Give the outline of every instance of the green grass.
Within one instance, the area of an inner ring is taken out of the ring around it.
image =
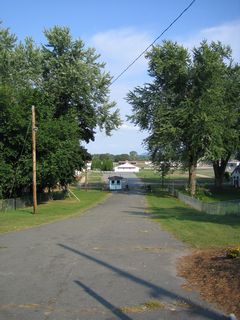
[[[153,170],[140,170],[136,175],[140,178],[141,178],[144,183],[161,182],[161,177],[160,173]]]
[[[229,184],[224,184],[222,190],[214,188],[213,181],[214,183],[213,174],[213,169],[197,169],[197,173],[207,177],[197,177],[197,184],[200,189],[203,187],[209,189],[210,193],[206,193],[202,190],[198,193],[196,197],[200,200],[204,202],[213,202],[226,201],[240,199],[240,190],[232,188]],[[179,189],[181,192],[185,193],[185,186],[187,185],[188,181],[187,173],[179,170],[176,170],[173,174],[169,174],[164,180],[164,185],[170,184],[170,185],[176,181],[175,188]],[[153,170],[141,170],[137,175],[145,184],[157,183],[161,184],[161,174]]]
[[[201,168],[197,168],[197,175],[203,175],[210,178],[214,178],[214,172],[212,168],[203,169]]]
[[[210,202],[208,203],[214,202],[227,201],[236,200],[240,199],[240,189],[237,189],[230,186],[223,186],[223,188],[222,189],[210,188],[209,191],[211,192],[204,193],[200,193],[202,194],[198,197],[199,199],[200,200],[204,202]]]
[[[236,245],[240,245],[240,217],[229,215],[222,216],[218,215],[212,215],[197,211],[189,207],[177,199],[170,196],[163,192],[158,192],[158,193],[146,195],[149,206],[149,210],[152,215],[152,218],[160,222],[163,228],[171,232],[179,239],[197,248],[218,247]]]
[[[144,183],[161,183],[161,173],[158,172],[153,170],[140,170],[140,172],[136,175],[140,178],[141,178]],[[165,176],[164,181],[165,184],[171,183],[175,180],[176,181],[182,180],[180,181],[184,184],[188,184],[188,173],[185,171],[179,170],[175,170],[175,171]],[[197,174],[202,175],[198,177],[197,178],[197,182],[201,184],[205,183],[203,184],[213,183],[213,175],[212,170],[198,169],[197,170]]]
[[[93,171],[89,171],[88,174],[88,182],[91,183],[98,183],[102,182],[102,172]]]
[[[84,191],[86,190],[71,189],[81,201],[79,202],[73,197],[61,200],[50,201],[44,204],[39,205],[37,209],[37,214],[33,215],[32,212],[32,208],[26,208],[13,211],[1,212],[0,215],[0,233],[24,229],[35,226],[52,222],[58,220],[67,218],[72,216],[77,215],[83,212],[87,209],[93,206],[102,201],[107,197],[108,193],[102,191],[96,190],[92,190]]]

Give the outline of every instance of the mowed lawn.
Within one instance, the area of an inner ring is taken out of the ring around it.
[[[179,200],[166,194],[166,193],[157,190],[156,193],[147,194],[147,200],[152,218],[160,223],[162,227],[175,235],[179,239],[197,248],[221,247],[225,246],[240,245],[240,216],[228,215],[212,215],[197,211],[184,204]]]
[[[32,213],[32,207],[10,211],[4,212],[0,212],[0,233],[23,229],[39,225],[66,218],[83,213],[86,209],[90,208],[104,200],[109,194],[109,193],[98,190],[86,190],[72,189],[72,190],[80,200],[80,202],[72,196],[63,200],[55,200],[39,205],[37,209],[37,212],[34,216]]]
[[[138,177],[145,183],[157,183],[161,184],[162,180],[161,173],[155,170],[149,170],[143,169],[145,170],[140,170],[137,174]],[[187,171],[177,170],[173,171],[175,172],[169,173],[164,177],[164,184],[170,184],[174,181],[178,182],[182,181],[183,185],[188,183],[188,175]],[[197,182],[201,184],[212,184],[214,181],[213,176],[214,178],[213,172],[211,169],[205,170],[207,169],[197,169]]]

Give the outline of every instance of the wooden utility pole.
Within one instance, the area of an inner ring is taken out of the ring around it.
[[[34,215],[36,213],[37,205],[37,200],[36,183],[36,134],[35,117],[35,108],[36,107],[32,106],[32,153],[33,171],[33,211]]]
[[[87,192],[88,182],[88,176],[87,165],[87,161],[85,161],[85,189]]]

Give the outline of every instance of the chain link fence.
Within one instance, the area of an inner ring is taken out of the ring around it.
[[[24,196],[26,197],[16,198],[4,199],[0,199],[0,212],[4,212],[23,208],[27,207],[31,207],[33,205],[33,201],[32,196]],[[37,195],[37,200],[38,204],[47,202],[50,200],[60,200],[65,198],[67,193],[65,192],[67,191],[60,191],[62,192],[45,193],[41,193]]]

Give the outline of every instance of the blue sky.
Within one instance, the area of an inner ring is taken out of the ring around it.
[[[57,25],[70,27],[73,37],[82,39],[87,47],[92,46],[101,54],[101,60],[106,62],[106,70],[110,72],[112,76],[116,76],[163,31],[172,20],[189,4],[190,0],[151,0],[145,1],[137,0],[36,0],[0,0],[0,18],[3,22],[4,27],[9,27],[17,36],[19,40],[23,40],[26,36],[31,36],[37,44],[46,43],[43,34],[44,29]],[[162,39],[168,39],[179,42],[190,49],[204,39],[213,40],[219,40],[226,44],[232,45],[234,61],[240,62],[240,0],[197,0],[189,10],[157,43],[161,44]],[[133,67],[111,86],[111,98],[116,101],[124,122],[121,128],[110,137],[106,137],[103,133],[97,132],[95,142],[90,143],[87,147],[91,153],[128,153],[133,150],[139,153],[145,152],[141,141],[148,135],[126,121],[125,114],[131,114],[131,107],[125,101],[126,94],[135,87],[149,81],[147,74],[147,61],[142,57]]]

